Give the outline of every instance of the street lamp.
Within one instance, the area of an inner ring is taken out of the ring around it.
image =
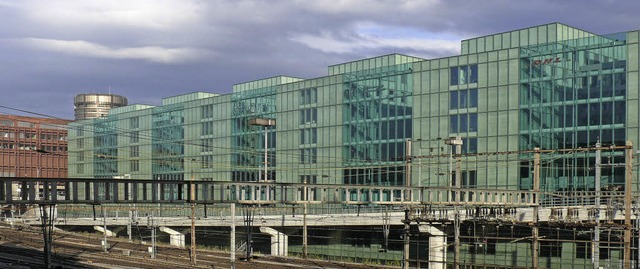
[[[249,120],[249,124],[251,125],[258,126],[263,126],[264,128],[264,181],[268,181],[268,157],[267,153],[268,135],[268,127],[271,126],[275,126],[276,124],[276,120],[274,119],[260,118],[253,118]],[[262,179],[262,176],[260,176],[259,181],[263,180]]]

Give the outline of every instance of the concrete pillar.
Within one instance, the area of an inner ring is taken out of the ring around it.
[[[105,233],[105,230],[103,226],[93,226],[94,230],[104,233]],[[113,232],[109,230],[106,230],[106,236],[109,237],[116,237],[116,233]]]
[[[271,237],[271,255],[278,256],[287,256],[288,250],[288,236],[272,228],[268,227],[260,227],[260,232],[265,234],[269,234]]]
[[[434,226],[423,224],[419,225],[419,232],[429,234],[429,269],[446,269],[447,244],[447,237],[442,229]]]
[[[167,227],[159,227],[160,231],[163,232],[168,233],[170,236],[170,245],[180,247],[182,248],[185,247],[185,235],[179,232],[174,230]]]

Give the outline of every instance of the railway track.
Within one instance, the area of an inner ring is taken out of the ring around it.
[[[108,252],[104,252],[103,246],[99,244],[103,238],[96,234],[77,234],[58,230],[54,232],[51,257],[53,268],[68,268],[75,269],[98,268],[155,268],[162,269],[191,268],[230,268],[230,258],[228,252],[205,250],[197,250],[197,265],[191,265],[188,249],[183,249],[161,244],[157,245],[157,253],[156,258],[152,259],[147,251],[148,245],[137,242],[130,243],[127,239],[113,238],[107,239],[111,245]],[[12,228],[5,224],[0,224],[0,268],[43,268],[43,237],[40,229],[35,227],[23,226]],[[381,268],[381,266],[368,265],[319,260],[302,259],[290,257],[257,256],[250,262],[238,260],[236,264],[236,269],[288,269],[311,268],[344,269],[349,268],[360,269]],[[240,254],[238,258],[244,258]]]

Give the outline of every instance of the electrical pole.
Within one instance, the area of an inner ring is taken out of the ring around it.
[[[51,246],[53,242],[52,233],[53,235],[53,229],[54,209],[54,205],[39,204],[40,210],[42,226],[42,230],[44,239],[44,264],[46,269],[52,268],[51,257]],[[47,214],[47,207],[48,205],[49,214]]]
[[[460,269],[460,218],[459,207],[461,200],[461,195],[460,190],[462,178],[461,173],[461,153],[462,141],[460,137],[456,137],[456,141],[460,141],[454,145],[456,145],[456,163],[455,186],[455,212],[454,227],[455,231],[454,235],[455,251],[454,269]]]
[[[632,165],[633,157],[633,143],[627,140],[625,150],[625,183],[624,206],[625,215],[624,240],[624,246],[623,265],[624,269],[631,269],[631,235],[632,225],[631,220],[632,188],[632,175],[633,163]]]
[[[151,258],[154,259],[156,258],[156,230],[154,217],[152,212],[150,223],[151,223],[152,235],[152,239],[151,237],[152,243],[151,254]]]
[[[412,141],[411,139],[407,139],[405,145],[406,170],[405,177],[405,184],[407,187],[411,187],[411,163],[412,157],[411,155]],[[405,201],[411,201],[411,190],[409,189],[408,188],[405,194]]]
[[[235,269],[236,262],[236,258],[235,254],[236,250],[235,251],[236,244],[235,235],[236,231],[235,222],[235,203],[231,203],[230,208],[231,217],[230,238],[230,255],[231,269]]]
[[[133,215],[133,211],[131,210],[129,210],[129,218],[127,224],[128,242],[133,242],[132,239],[132,229]]]
[[[190,253],[191,263],[195,265],[196,263],[196,241],[195,220],[195,191],[194,178],[193,169],[191,172],[190,197],[191,203],[191,244]]]
[[[103,248],[104,252],[108,252],[107,234],[108,230],[107,231],[106,216],[106,209],[103,205],[102,207],[103,211],[103,221],[104,237]]]
[[[268,139],[268,127],[266,124],[264,127],[264,181],[267,182],[268,180],[268,153],[267,149]]]
[[[303,183],[304,183],[303,192],[303,245],[303,258],[306,259],[308,258],[308,237],[307,220],[306,222],[307,216],[307,209],[308,211],[307,204],[308,199],[307,194],[307,180],[305,176]]]
[[[461,172],[461,151],[463,142],[460,136],[456,137],[451,137],[445,140],[445,144],[451,145],[449,160],[449,184],[454,189],[450,192],[454,198],[449,200],[453,202],[454,208],[454,269],[460,269],[460,218],[459,214],[460,194],[460,185],[462,179]],[[456,164],[455,181],[453,177],[453,149],[455,145],[456,151]]]
[[[410,246],[409,236],[410,232],[409,210],[407,207],[405,210],[404,226],[403,237],[403,254],[402,269],[409,269]]]
[[[599,259],[600,253],[599,249],[600,237],[600,210],[601,188],[601,145],[599,141],[596,144],[595,167],[595,190],[596,194],[595,203],[596,206],[595,211],[595,225],[592,255],[593,269],[599,269]]]
[[[533,185],[534,199],[534,204],[532,220],[532,268],[534,269],[538,268],[539,260],[538,262],[539,257],[538,234],[538,223],[540,191],[540,148],[536,147],[534,150]]]

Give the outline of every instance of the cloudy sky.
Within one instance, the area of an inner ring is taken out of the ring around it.
[[[594,0],[318,0],[106,0],[0,0],[0,114],[25,114],[9,108],[69,119],[73,119],[73,97],[80,93],[112,93],[126,96],[131,104],[159,105],[162,98],[196,91],[229,93],[233,84],[279,75],[310,78],[326,75],[328,65],[391,53],[400,53],[427,58],[434,58],[458,54],[461,39],[552,22],[560,22],[601,34],[631,30],[640,28],[640,1]]]

